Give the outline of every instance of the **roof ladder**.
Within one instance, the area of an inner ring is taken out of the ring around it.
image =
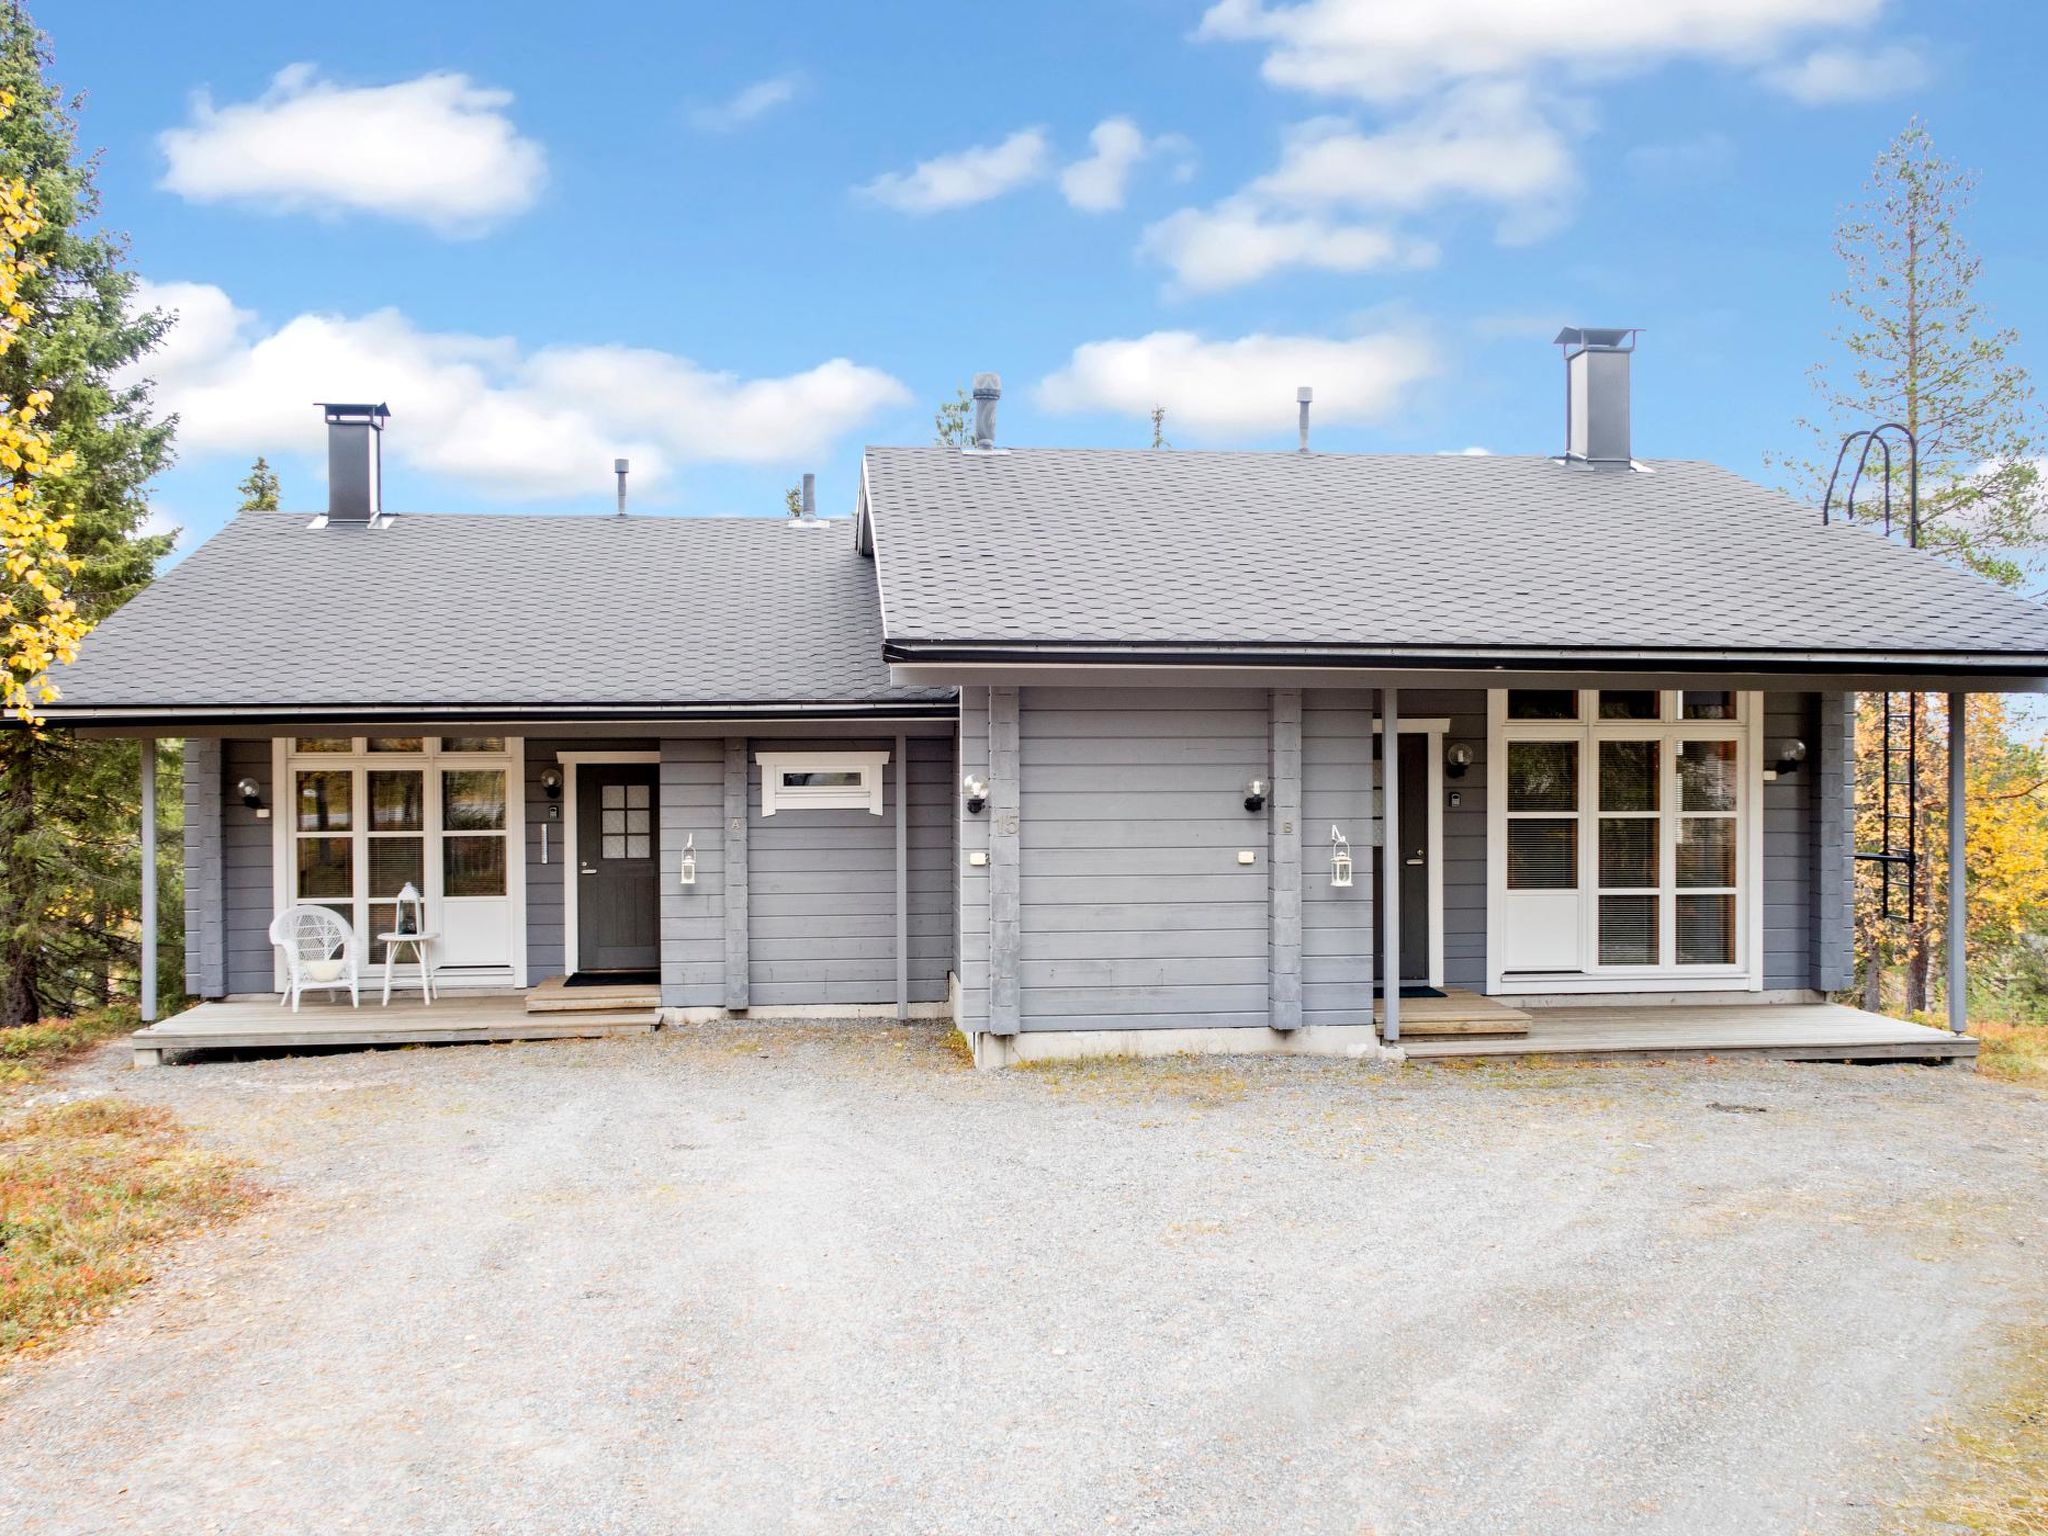
[[[1881,770],[1877,813],[1879,847],[1856,850],[1855,858],[1877,865],[1880,920],[1914,922],[1918,914],[1917,815],[1918,761],[1921,710],[1917,694],[1882,694]],[[1823,525],[1830,523],[1838,509],[1837,494],[1844,465],[1855,455],[1855,465],[1839,510],[1846,521],[1857,521],[1857,492],[1874,455],[1880,463],[1881,491],[1877,512],[1886,538],[1902,531],[1910,547],[1920,547],[1917,438],[1902,422],[1887,422],[1845,437],[1830,477],[1822,509]],[[1895,442],[1904,452],[1905,514],[1902,528],[1894,512]]]

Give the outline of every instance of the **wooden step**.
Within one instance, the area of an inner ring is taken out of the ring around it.
[[[1421,1036],[1480,1035],[1513,1036],[1528,1033],[1531,1014],[1468,991],[1453,989],[1439,998],[1403,997],[1401,1009],[1401,1031],[1404,1038]],[[1384,1000],[1375,1000],[1375,1019],[1384,1019]]]
[[[603,1014],[658,1009],[660,1003],[659,986],[641,983],[617,985],[568,986],[563,977],[549,977],[526,995],[524,1006],[528,1014]]]

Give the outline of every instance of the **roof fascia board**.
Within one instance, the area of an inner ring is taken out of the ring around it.
[[[178,728],[204,726],[305,725],[382,727],[394,724],[456,723],[467,729],[493,724],[524,729],[536,724],[662,725],[695,722],[755,725],[775,721],[859,721],[868,723],[957,718],[958,708],[955,700],[898,700],[844,703],[780,703],[667,706],[642,703],[616,706],[509,706],[503,703],[472,705],[379,706],[362,704],[321,705],[187,706],[118,705],[83,708],[48,707],[41,712],[51,725],[76,728],[157,727],[176,734]]]
[[[1911,683],[1915,690],[2018,693],[2048,692],[2048,666],[2037,672],[1880,671],[1833,669],[1791,665],[1776,669],[1728,662],[1670,671],[1641,667],[1559,667],[1368,665],[1284,665],[1250,659],[1234,664],[1004,663],[920,662],[891,664],[891,681],[903,686],[971,685],[1152,687],[1209,685],[1218,686],[1355,688],[1377,686],[1429,688],[1572,687],[1616,686],[1686,688],[1712,682],[1782,691],[1880,691]]]

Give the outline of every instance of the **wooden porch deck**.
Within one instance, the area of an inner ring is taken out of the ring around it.
[[[1526,1033],[1510,1036],[1404,1037],[1400,1045],[1411,1060],[1542,1056],[1571,1059],[1686,1058],[1747,1056],[1809,1061],[1974,1060],[1979,1050],[1977,1039],[1832,1003],[1781,1003],[1775,1004],[1539,1006],[1526,1009]]]
[[[296,1014],[272,997],[205,1002],[132,1034],[136,1065],[158,1065],[165,1052],[217,1049],[256,1049],[432,1043],[461,1043],[591,1037],[652,1032],[659,1016],[653,1009],[529,1013],[524,991],[486,993],[442,993],[430,1007],[413,998],[381,1006],[368,994],[360,1007],[308,996]]]

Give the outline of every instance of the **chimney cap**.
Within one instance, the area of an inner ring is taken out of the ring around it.
[[[971,397],[977,400],[994,400],[1000,398],[1002,386],[999,374],[992,372],[982,372],[975,375],[972,382]]]
[[[1607,328],[1567,326],[1562,328],[1553,343],[1567,348],[1607,351],[1632,351],[1635,344],[1634,340],[1642,328]]]
[[[362,420],[381,430],[382,422],[388,419],[391,414],[386,404],[314,402],[323,410],[325,420],[330,423]]]
[[[1313,402],[1313,390],[1311,386],[1304,385],[1297,388],[1296,396],[1298,404],[1307,404]]]

